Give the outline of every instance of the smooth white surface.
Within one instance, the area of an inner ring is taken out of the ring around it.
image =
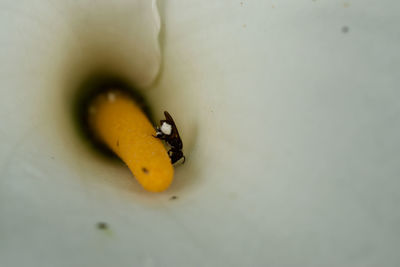
[[[399,2],[394,0],[314,1],[186,1],[170,0],[161,3],[160,11],[164,27],[161,37],[163,56],[162,74],[149,94],[157,115],[167,109],[176,121],[183,139],[188,162],[177,169],[176,180],[168,192],[156,195],[143,192],[125,169],[108,163],[90,154],[73,135],[67,124],[54,123],[44,103],[58,87],[43,86],[35,76],[57,80],[57,70],[39,68],[36,61],[27,61],[24,48],[7,44],[10,35],[2,35],[1,74],[6,86],[1,87],[0,110],[2,125],[0,129],[2,168],[0,190],[0,261],[6,266],[325,266],[399,266],[399,220],[400,134],[399,73],[400,67]],[[2,20],[26,18],[30,11],[21,12],[11,3]],[[61,44],[54,41],[46,54],[37,47],[41,57],[60,55]],[[20,32],[17,26],[11,33],[30,41],[40,29]],[[98,231],[94,226],[99,220],[110,224],[109,232]],[[19,76],[21,69],[31,75],[30,87],[24,87],[26,76]],[[54,66],[63,65],[54,57]],[[344,26],[350,27],[347,33],[341,32]],[[173,195],[179,196],[175,201],[168,200]],[[53,40],[55,35],[50,33],[47,40]],[[112,14],[112,8],[102,14]]]

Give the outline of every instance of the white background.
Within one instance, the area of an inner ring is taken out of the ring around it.
[[[18,4],[10,1],[1,4],[1,77],[4,83],[0,88],[0,141],[0,266],[398,266],[400,241],[399,185],[400,169],[400,75],[400,29],[399,2],[394,0],[306,1],[282,0],[203,1],[160,0],[162,71],[153,88],[146,91],[156,114],[166,109],[174,115],[182,135],[188,162],[177,168],[175,181],[170,190],[161,194],[150,194],[143,191],[123,166],[114,165],[92,154],[74,134],[60,99],[69,82],[61,82],[66,68],[93,50],[107,47],[114,70],[129,73],[131,79],[139,83],[140,79],[131,70],[147,64],[144,82],[151,80],[158,66],[156,39],[157,25],[151,25],[152,13],[146,4],[131,5],[128,1],[115,1],[114,5],[81,0],[81,6],[33,1]],[[144,56],[136,61],[128,56],[134,41],[122,34],[128,30],[123,17],[140,26],[149,36],[138,31],[140,47],[148,47],[147,53],[135,47],[131,52]],[[93,52],[77,69],[91,68],[91,64],[107,64],[107,60],[98,60]],[[75,18],[78,9],[84,15],[77,27],[68,26]],[[95,228],[98,221],[108,222],[109,229],[104,231]],[[77,50],[79,55],[64,52],[70,46]],[[62,19],[55,11],[69,10]],[[99,45],[105,32],[109,41]],[[81,35],[74,33],[74,29],[85,29]],[[179,196],[177,200],[168,200],[173,195]],[[94,32],[87,40],[81,37]]]

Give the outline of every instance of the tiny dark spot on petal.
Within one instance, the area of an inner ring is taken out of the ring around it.
[[[108,227],[107,223],[103,222],[98,222],[97,224],[97,228],[103,230],[108,229]]]
[[[343,26],[341,30],[342,30],[343,33],[348,33],[349,31],[349,27],[347,26]]]
[[[169,199],[171,200],[175,200],[179,198],[177,196],[173,196]]]
[[[142,171],[147,174],[149,171],[147,168],[143,167],[142,166]]]
[[[119,140],[117,140],[116,145],[118,148],[119,146]]]

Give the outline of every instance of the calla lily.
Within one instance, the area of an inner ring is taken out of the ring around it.
[[[354,2],[312,1],[156,1],[143,0],[17,1],[3,0],[0,6],[0,72],[2,81],[0,103],[0,266],[7,266],[359,266],[375,265],[396,266],[400,261],[397,251],[399,241],[397,191],[399,184],[399,71],[398,4],[394,0]],[[160,194],[151,194],[141,189],[128,170],[93,153],[80,138],[71,119],[71,102],[81,81],[96,72],[120,75],[139,88],[147,98],[157,119],[165,109],[173,114],[180,130],[187,162],[176,168],[175,181],[169,190]]]

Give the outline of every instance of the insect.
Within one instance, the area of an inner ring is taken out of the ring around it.
[[[160,126],[156,130],[156,135],[155,137],[165,141],[171,148],[168,152],[170,158],[172,163],[173,164],[183,158],[183,164],[185,161],[185,157],[182,151],[183,145],[176,126],[174,121],[171,116],[167,111],[164,110],[165,120],[160,120]]]

